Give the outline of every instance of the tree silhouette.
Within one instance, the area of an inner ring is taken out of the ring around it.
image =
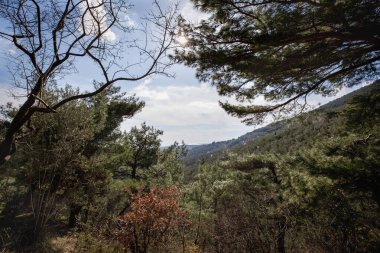
[[[21,106],[7,128],[6,133],[0,145],[0,163],[4,163],[15,152],[20,130],[25,126],[31,131],[33,130],[31,118],[35,113],[55,113],[63,105],[69,101],[91,97],[101,92],[117,82],[137,81],[155,74],[165,74],[172,62],[165,57],[167,52],[171,48],[174,39],[173,24],[176,18],[176,6],[169,7],[167,11],[162,10],[155,0],[154,8],[144,20],[144,30],[129,25],[124,18],[131,7],[125,0],[54,0],[49,1],[27,0],[17,1],[0,1],[0,18],[4,25],[0,37],[9,41],[17,50],[14,73],[17,86],[25,89],[26,100]],[[92,61],[102,76],[101,84],[93,91],[65,98],[53,104],[48,104],[44,99],[45,90],[50,81],[55,77],[75,72],[77,61],[83,58]],[[128,48],[141,57],[134,62],[129,62],[127,66],[120,66],[120,57],[123,48]],[[142,36],[143,40],[130,38],[126,41],[119,40],[116,34],[124,34]]]

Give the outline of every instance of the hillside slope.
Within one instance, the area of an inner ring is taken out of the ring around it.
[[[297,117],[291,119],[275,122],[263,127],[247,133],[235,139],[234,139],[196,146],[192,146],[187,155],[183,160],[186,167],[190,170],[194,169],[195,166],[202,161],[221,154],[224,150],[231,149],[250,152],[257,151],[263,148],[262,142],[273,142],[273,146],[269,145],[273,150],[281,152],[282,149],[286,150],[286,142],[280,139],[295,138],[300,139],[300,145],[305,142],[300,137],[309,134],[323,134],[329,129],[328,124],[336,124],[333,119],[322,117],[322,114],[327,111],[340,110],[355,96],[368,94],[371,90],[380,88],[380,79],[372,84],[361,88],[332,101],[312,111]],[[305,124],[313,124],[312,128],[307,128],[300,127]],[[311,133],[306,133],[306,131],[314,131]]]

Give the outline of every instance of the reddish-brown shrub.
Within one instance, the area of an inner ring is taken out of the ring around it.
[[[163,248],[176,234],[179,235],[179,231],[189,225],[186,213],[179,207],[180,190],[176,187],[167,187],[165,188],[153,187],[146,191],[140,189],[132,196],[131,211],[125,214],[119,221],[119,229],[117,233],[117,239],[121,242],[134,253],[143,253],[147,252],[151,246],[155,246],[155,252],[159,248]]]

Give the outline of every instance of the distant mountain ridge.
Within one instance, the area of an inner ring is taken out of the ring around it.
[[[225,141],[213,142],[209,144],[197,145],[189,145],[188,153],[184,160],[184,165],[191,166],[198,161],[204,159],[224,150],[244,145],[248,142],[252,141],[256,139],[282,130],[286,125],[285,121],[279,121],[277,122],[271,123],[264,127],[259,128],[245,134],[235,139],[227,140]],[[373,83],[364,87],[358,89],[352,92],[334,100],[319,107],[312,111],[317,111],[339,110],[343,108],[353,97],[359,95],[368,94],[372,89],[376,88],[380,88],[380,80],[378,80]]]
[[[380,80],[378,80],[371,84],[358,89],[343,96],[325,104],[315,109],[316,110],[331,110],[342,109],[354,96],[361,95],[365,95],[370,93],[370,91],[376,88],[380,87]]]

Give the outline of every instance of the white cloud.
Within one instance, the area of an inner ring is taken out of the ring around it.
[[[121,24],[122,22],[123,24],[124,25],[131,28],[135,28],[137,27],[137,23],[130,17],[131,16],[127,14],[123,14],[123,20],[121,20]]]
[[[215,110],[218,106],[219,105],[213,102],[198,101],[194,101],[194,102],[189,103],[189,106],[203,109],[207,111],[214,110]]]
[[[180,141],[184,140],[186,144],[198,144],[224,140],[237,137],[249,131],[253,130],[253,127],[248,127],[241,123],[238,119],[230,117],[218,104],[219,97],[214,87],[204,84],[200,84],[195,86],[175,84],[166,86],[155,86],[153,81],[148,80],[135,87],[131,92],[135,94],[146,102],[146,106],[141,112],[131,119],[126,120],[122,125],[122,129],[128,131],[132,126],[139,125],[144,121],[153,126],[164,131],[163,141],[163,145],[168,145],[176,141]]]
[[[0,105],[4,105],[8,103],[12,103],[15,106],[21,104],[25,99],[25,93],[22,89],[11,87],[8,85],[4,84],[0,84]]]
[[[103,3],[103,0],[90,0],[88,1],[88,5],[87,7],[87,1],[83,2],[84,3],[80,5],[80,7],[83,12],[87,10],[86,14],[84,16],[84,29],[85,29],[87,33],[93,34],[97,34],[98,32],[98,26],[96,21],[100,21],[100,31],[103,32],[108,28],[107,12],[105,9],[104,5],[100,5]],[[115,33],[110,29],[109,29],[103,34],[103,38],[104,38],[109,41],[115,41],[117,37]],[[95,7],[97,8],[92,8],[90,13],[90,9],[88,9],[88,6],[90,7]]]
[[[146,106],[141,112],[131,119],[126,120],[122,125],[123,130],[129,131],[132,126],[139,125],[144,121],[148,124],[164,131],[163,141],[163,145],[169,145],[175,141],[179,141],[184,140],[186,144],[199,144],[225,140],[236,138],[248,132],[260,127],[261,126],[246,126],[238,119],[230,116],[219,106],[218,101],[225,99],[218,95],[215,88],[207,84],[203,83],[196,85],[189,85],[173,84],[162,86],[157,86],[153,80],[146,80],[130,91],[146,102]],[[313,106],[331,101],[348,93],[360,87],[357,86],[353,88],[344,88],[335,96],[330,97],[312,96],[308,97],[308,103]],[[259,97],[254,103],[263,104],[265,103],[264,97]]]
[[[185,0],[183,5],[180,11],[180,14],[187,20],[193,23],[198,24],[202,21],[200,20],[205,20],[209,18],[210,16],[210,14],[201,12],[195,8],[194,4],[189,0]]]
[[[138,95],[146,100],[168,100],[169,98],[168,94],[164,91],[160,91],[151,89],[149,87],[150,82],[151,84],[151,79],[145,79],[143,83],[138,86],[134,89],[134,93],[138,94]]]

